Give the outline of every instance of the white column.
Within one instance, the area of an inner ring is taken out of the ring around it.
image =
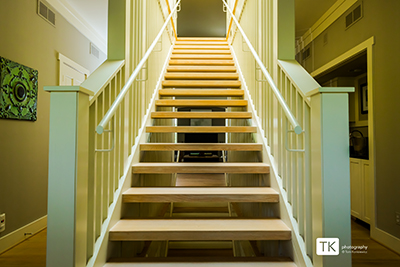
[[[351,253],[342,253],[340,249],[341,245],[351,245],[350,190],[349,142],[348,92],[354,92],[354,88],[324,87],[309,93],[308,96],[311,96],[311,166],[313,231],[314,251],[313,260],[314,266],[333,267],[351,267]],[[316,255],[316,238],[339,238],[340,243],[338,256],[322,256]]]
[[[51,92],[50,117],[49,173],[48,188],[48,216],[47,239],[47,267],[77,267],[86,266],[87,234],[87,195],[88,163],[89,95],[94,95],[91,91],[75,86],[56,86],[52,87],[45,87],[45,91]]]

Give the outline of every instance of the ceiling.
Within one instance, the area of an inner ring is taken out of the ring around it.
[[[107,38],[107,24],[108,0],[63,0],[71,5],[79,15],[86,19],[87,23],[101,36],[106,40]],[[295,0],[296,26],[296,37],[300,37],[338,0]]]
[[[91,27],[105,40],[107,40],[107,35],[108,1],[110,0],[64,0],[81,16],[82,16]]]
[[[296,29],[296,38],[300,37],[329,9],[334,3],[339,0],[295,0],[295,11],[296,17],[295,21]]]

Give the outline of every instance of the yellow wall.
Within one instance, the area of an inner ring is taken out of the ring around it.
[[[375,0],[363,1],[363,18],[345,31],[345,16],[350,12],[347,12],[316,39],[312,45],[314,56],[306,61],[306,67],[309,72],[316,70],[333,59],[371,37],[375,35],[375,44],[373,48],[373,58],[374,114],[374,126],[376,157],[375,156],[376,174],[376,206],[377,222],[376,227],[400,239],[400,226],[395,224],[395,212],[400,212],[400,175],[398,171],[400,144],[399,134],[400,130],[399,117],[399,108],[400,91],[398,87],[398,77],[400,53],[399,49],[400,37],[399,31],[400,25],[399,15],[400,1],[394,0],[379,1]],[[328,37],[328,43],[324,46],[323,39],[325,32]],[[357,6],[361,1],[352,6]]]
[[[31,0],[20,0],[16,1],[0,0],[0,56],[30,67],[39,70],[39,81],[37,109],[37,122],[0,119],[0,213],[6,212],[6,231],[0,234],[1,237],[47,214],[47,192],[49,128],[49,118],[50,94],[43,91],[43,86],[52,85],[58,85],[58,65],[57,56],[59,52],[72,59],[92,72],[107,57],[100,52],[100,60],[89,54],[90,41],[69,24],[60,14],[56,13],[56,28],[37,15],[37,1]]]

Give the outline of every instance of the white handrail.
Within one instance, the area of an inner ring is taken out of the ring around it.
[[[172,16],[176,10],[181,1],[182,0],[178,0],[177,4],[175,6],[166,20],[163,26],[151,45],[141,60],[123,88],[99,124],[96,128],[96,132],[99,134],[102,134],[106,125],[111,119],[115,113],[118,107],[124,98],[130,87],[139,73],[145,63],[152,52],[157,43],[171,19]]]
[[[303,131],[301,127],[292,113],[289,108],[286,102],[279,91],[272,78],[265,67],[260,58],[247,37],[233,13],[229,7],[225,0],[222,0],[239,30],[240,30],[241,33],[243,38],[247,44],[255,59],[257,63],[260,67],[263,73],[271,87],[287,118],[293,127],[294,132],[297,134],[301,134]]]

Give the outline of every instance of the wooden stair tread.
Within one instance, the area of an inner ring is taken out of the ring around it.
[[[241,163],[237,162],[221,163],[210,162],[180,163],[167,163],[163,162],[149,163],[137,163],[132,166],[132,172],[135,173],[253,173],[262,174],[269,173],[269,166],[264,163],[257,163],[249,162]]]
[[[233,59],[232,55],[224,54],[221,55],[217,54],[213,54],[209,55],[205,54],[172,54],[171,57],[171,59],[194,59],[209,60],[213,60],[217,59],[222,60],[231,60]]]
[[[179,50],[174,50],[173,49],[172,54],[227,54],[231,55],[231,51],[229,50],[205,50],[207,49],[202,50],[184,49],[177,49]]]
[[[169,73],[166,73],[164,76],[165,80],[178,80],[185,79],[204,80],[238,80],[239,77],[238,73],[229,73],[219,72],[215,73],[209,72],[173,72]]]
[[[196,262],[196,267],[249,267],[298,267],[290,258],[260,257],[165,257],[135,257],[133,258],[120,258],[110,259],[108,263],[103,267],[127,267],[144,266],[148,267],[149,263],[153,263],[155,267],[185,267],[193,265],[193,262]]]
[[[226,50],[230,51],[230,47],[226,44],[224,45],[175,45],[174,48],[175,52],[177,50],[183,50],[188,49],[195,50],[199,49],[200,50]]]
[[[170,87],[179,88],[240,88],[241,86],[241,82],[236,80],[237,81],[231,80],[210,80],[212,81],[206,80],[164,80],[161,85],[165,88],[172,88]]]
[[[159,95],[160,97],[167,96],[207,96],[228,97],[243,97],[244,95],[244,91],[240,89],[217,89],[219,90],[211,89],[204,89],[200,90],[186,89],[161,89],[163,90],[159,90]]]
[[[227,47],[228,43],[225,41],[226,42],[220,41],[210,41],[212,40],[206,41],[199,41],[201,40],[196,41],[182,40],[181,41],[177,41],[176,40],[175,45],[226,45]]]
[[[163,100],[156,100],[155,105],[159,107],[246,107],[247,105],[247,100],[190,100],[184,99],[174,100],[167,99]]]
[[[185,59],[183,60],[171,60],[169,61],[169,65],[202,65],[219,66],[217,65],[224,66],[234,66],[235,64],[233,60],[205,60],[201,59],[195,60],[189,60]]]
[[[251,112],[170,112],[166,111],[168,112],[152,112],[150,116],[154,119],[164,119],[185,118],[215,118],[236,119],[249,119],[253,118]]]
[[[291,231],[282,220],[278,219],[126,219],[118,221],[110,230],[109,237],[111,241],[132,241],[155,240],[291,240]]]
[[[171,151],[175,150],[186,151],[218,151],[222,150],[237,151],[262,151],[262,144],[256,143],[146,143],[140,145],[140,151]]]
[[[166,68],[168,72],[236,72],[236,67],[234,66],[170,66]]]
[[[193,201],[200,202],[213,202],[217,201],[238,202],[262,202],[277,203],[279,200],[279,196],[277,192],[271,188],[265,187],[135,187],[129,189],[123,193],[123,202],[127,203],[138,202],[166,203],[171,202],[189,202]]]
[[[177,41],[214,41],[227,42],[226,39],[227,38],[221,37],[179,37],[178,36]]]
[[[170,133],[172,132],[183,133],[228,133],[226,132],[233,133],[253,133],[257,132],[256,127],[250,126],[146,126],[146,132],[150,133],[150,132],[154,133],[159,132]]]

